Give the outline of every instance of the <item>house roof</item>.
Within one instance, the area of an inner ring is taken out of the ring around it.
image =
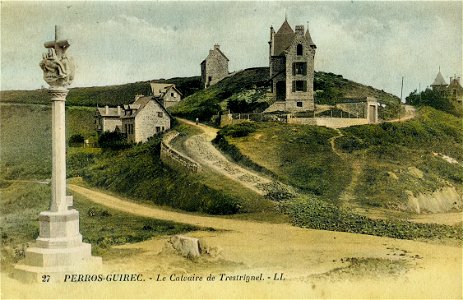
[[[305,34],[305,38],[306,38],[310,46],[315,46],[316,49],[316,46],[313,41],[309,32],[309,31],[308,27],[307,30]]]
[[[105,117],[118,117],[120,116],[118,112],[118,108],[108,107],[107,111],[106,112],[106,107],[98,107],[97,110],[100,116]]]
[[[153,96],[158,97],[162,97],[171,89],[176,89],[174,90],[182,96],[184,95],[176,88],[175,84],[165,83],[159,83],[154,82],[150,83]]]
[[[143,110],[144,107],[151,101],[155,102],[172,120],[172,117],[169,112],[165,109],[163,105],[152,96],[143,96],[139,98],[135,101],[135,102],[123,107],[127,110],[131,109],[133,110],[132,114],[128,115],[122,115],[121,118],[135,118],[138,113]]]
[[[447,84],[440,71],[439,71],[433,83],[433,84],[430,85],[432,86],[446,86]]]
[[[293,30],[287,21],[286,19],[283,24],[282,24],[280,28],[277,32],[276,34],[294,34],[294,32]]]
[[[216,51],[220,54],[228,61],[229,61],[229,60],[225,54],[219,49],[221,48],[215,48],[210,51]],[[208,55],[201,63],[201,65],[204,64],[209,57],[210,54],[208,54]]]
[[[463,88],[460,83],[459,78],[455,78],[451,80],[449,85],[448,88],[451,89],[463,90]]]
[[[274,52],[276,56],[282,55],[284,51],[289,47],[290,47],[295,36],[294,32],[287,21],[286,19],[277,32],[274,37]]]
[[[274,55],[277,56],[283,55],[285,50],[286,50],[292,45],[293,41],[296,36],[296,34],[291,27],[286,19],[280,28],[274,36]],[[308,45],[316,47],[312,39],[308,29],[307,30],[304,36],[308,42]]]

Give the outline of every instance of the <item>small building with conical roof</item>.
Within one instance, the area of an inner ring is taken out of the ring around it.
[[[277,32],[271,26],[270,30],[269,55],[270,80],[272,81],[271,90],[275,103],[265,111],[267,112],[284,109],[284,111],[292,112],[303,111],[310,111],[314,110],[314,94],[313,90],[314,72],[314,59],[316,46],[311,37],[308,28],[305,32],[304,25],[296,25],[294,31],[286,19]]]
[[[439,69],[439,71],[434,81],[431,85],[431,86],[433,90],[444,91],[447,87],[447,83],[446,83],[444,78]]]

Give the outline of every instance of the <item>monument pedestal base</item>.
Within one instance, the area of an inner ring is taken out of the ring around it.
[[[20,263],[15,266],[14,278],[27,282],[40,282],[45,281],[64,282],[64,274],[73,274],[85,272],[98,271],[102,265],[101,257],[93,257],[91,254],[91,245],[87,243],[83,243],[81,234],[79,232],[79,215],[78,211],[74,209],[57,212],[48,211],[40,213],[39,217],[40,227],[40,233],[35,245],[27,249],[25,255],[25,259]]]

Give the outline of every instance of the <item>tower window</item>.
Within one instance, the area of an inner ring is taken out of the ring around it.
[[[303,107],[303,103],[299,101],[297,103],[297,107]]]
[[[303,48],[302,44],[298,44],[297,47],[297,54],[298,56],[302,56],[303,54]]]
[[[297,63],[293,63],[293,75],[307,75],[307,63],[303,62],[295,62]]]
[[[302,81],[298,80],[299,81],[293,81],[292,84],[292,88],[293,92],[306,92],[307,90],[307,83],[306,81]]]

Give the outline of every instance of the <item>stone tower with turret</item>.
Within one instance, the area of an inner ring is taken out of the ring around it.
[[[294,32],[286,19],[277,32],[274,31],[273,27],[270,28],[269,55],[269,60],[270,78],[272,82],[271,92],[275,102],[267,111],[283,110],[289,112],[306,111],[310,111],[314,110],[314,93],[313,89],[314,75],[314,61],[316,46],[312,40],[308,27],[306,32],[303,25],[296,25]]]

